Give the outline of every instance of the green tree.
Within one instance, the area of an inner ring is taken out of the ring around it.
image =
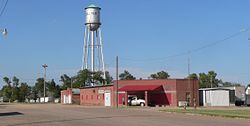
[[[12,90],[11,81],[8,77],[4,77],[3,80],[6,84],[7,85],[3,86],[2,91],[3,89],[3,96],[5,96],[7,98],[9,102],[11,102],[12,92],[13,94]]]
[[[156,74],[152,74],[149,76],[153,79],[168,79],[170,76],[167,72],[163,71],[159,71],[161,72],[157,72]]]
[[[71,81],[72,81],[70,77],[66,74],[64,74],[60,77],[61,79],[59,80],[63,83],[62,86],[63,91],[64,90],[68,88],[71,88]]]
[[[35,91],[37,91],[38,95],[38,97],[43,97],[44,89],[44,78],[39,78],[36,80],[35,87]],[[45,86],[46,88],[46,85]]]
[[[9,100],[7,101],[11,102],[12,91],[12,87],[9,85],[4,85],[2,89],[3,91],[3,96],[4,96]]]
[[[119,75],[120,80],[134,80],[137,78],[135,77],[126,70],[124,70],[124,72]]]
[[[19,100],[19,95],[20,91],[19,86],[19,80],[15,75],[12,80],[12,95],[11,100],[14,101]]]
[[[188,78],[189,79],[197,79],[198,80],[199,79],[197,74],[195,73],[193,73],[189,75]]]
[[[6,84],[7,85],[11,86],[11,81],[8,77],[4,77],[3,80]]]
[[[236,86],[240,86],[242,85],[238,83],[228,82],[222,82],[221,80],[221,84],[220,82],[221,86],[226,87]]]
[[[72,77],[73,83],[73,87],[76,88],[87,86],[90,86],[92,82],[93,83],[96,85],[100,85],[104,84],[103,72],[100,71],[92,72],[86,69],[82,70],[80,70],[77,74],[76,76]],[[111,81],[111,78],[109,74],[110,73],[106,74],[107,79],[105,80]]]
[[[60,97],[60,93],[61,89],[60,86],[55,83],[54,79],[52,79],[48,84],[48,95],[53,98],[59,98]]]
[[[55,90],[53,97],[56,98],[60,98],[61,93],[61,89],[59,85],[56,85]]]
[[[214,87],[218,87],[220,82],[222,81],[220,79],[219,81],[216,77],[217,75],[218,74],[213,71],[208,71],[208,72],[207,74],[203,73],[199,73],[199,80],[200,88],[210,88],[211,86]]]
[[[39,96],[38,95],[38,90],[36,86],[32,86],[34,87],[31,87],[31,91],[29,97],[28,95],[29,99],[32,99],[36,101],[37,100]]]
[[[200,88],[207,88],[211,86],[209,86],[210,84],[209,79],[207,75],[204,73],[199,73],[199,80]]]
[[[31,91],[31,87],[26,83],[21,83],[19,90],[19,96],[18,101],[21,102],[25,102],[26,99],[29,99],[29,96]]]
[[[92,76],[92,74],[89,70],[85,69],[84,70],[80,70],[77,74],[77,75],[73,77],[73,87],[76,88],[87,86],[89,86],[91,82]]]
[[[53,97],[54,99],[54,95],[56,91],[56,84],[53,78],[50,82],[49,81],[47,85],[48,89],[48,95],[49,97]]]
[[[111,84],[113,80],[113,78],[108,71],[105,72],[106,78],[106,84]]]
[[[93,77],[92,75],[91,78],[92,79],[90,79],[92,83],[94,83],[98,85],[100,85],[104,84],[103,72],[99,71],[95,71],[97,72],[92,72]]]

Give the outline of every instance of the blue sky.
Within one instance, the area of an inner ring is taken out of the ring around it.
[[[9,0],[5,13],[0,18],[0,28],[8,28],[10,34],[6,37],[0,36],[0,77],[6,76],[11,77],[15,75],[23,82],[27,82],[32,86],[37,78],[43,76],[43,69],[41,65],[45,63],[48,64],[48,79],[54,78],[58,82],[60,75],[64,74],[73,75],[81,68],[81,62],[83,41],[84,23],[84,8],[90,4],[93,3],[101,7],[101,17],[103,37],[105,62],[107,68],[114,77],[115,68],[115,57],[119,56],[120,71],[127,69],[138,78],[146,78],[152,73],[162,70],[168,71],[172,78],[181,78],[187,76],[187,61],[188,55],[183,55],[169,58],[167,57],[208,45],[250,27],[249,5],[250,1],[246,0],[237,1],[233,0],[211,0],[207,1],[193,0],[186,1],[182,0],[136,0],[76,0],[72,1],[66,0],[45,0],[41,1],[27,0],[17,1]],[[248,55],[250,52],[250,41],[247,39],[250,35],[250,31],[246,31],[234,37],[190,54],[191,66],[191,72],[194,73],[206,72],[210,70],[215,70],[218,74],[218,78],[222,80],[241,83],[245,85],[250,83],[250,59]],[[0,0],[0,6],[2,6],[4,0]],[[0,87],[4,84],[1,79]]]

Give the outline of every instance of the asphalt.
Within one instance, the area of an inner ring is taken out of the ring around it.
[[[160,112],[156,109],[148,108],[123,108],[115,109],[117,108],[94,107],[90,107],[75,105],[46,104],[0,104],[0,126],[250,126],[250,120],[246,119],[237,119],[231,118],[215,117],[194,115],[180,114]]]

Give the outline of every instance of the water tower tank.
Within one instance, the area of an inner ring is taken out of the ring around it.
[[[99,27],[101,25],[100,20],[100,12],[101,8],[96,6],[92,4],[90,5],[89,6],[85,8],[86,17],[86,21],[85,25],[90,28],[91,31],[96,31]]]

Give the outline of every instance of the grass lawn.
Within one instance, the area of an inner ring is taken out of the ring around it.
[[[224,117],[237,118],[243,118],[250,119],[250,110],[230,110],[232,109],[228,110],[210,109],[212,108],[208,109],[200,108],[196,109],[196,110],[192,108],[187,108],[185,111],[183,108],[179,108],[171,109],[173,108],[170,108],[166,109],[161,109],[160,111],[166,112],[181,113],[187,113],[203,115],[216,116]]]

